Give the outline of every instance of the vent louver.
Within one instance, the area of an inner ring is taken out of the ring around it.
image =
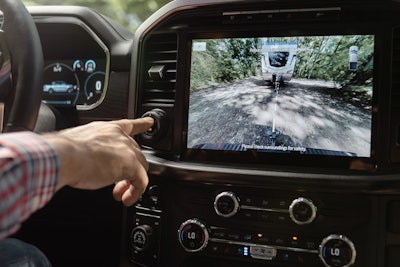
[[[175,89],[176,79],[177,57],[177,35],[169,33],[167,34],[153,34],[144,42],[144,57],[142,73],[142,106],[167,107],[173,107],[175,102]]]
[[[392,64],[392,83],[391,104],[392,108],[399,109],[400,107],[400,27],[394,29],[393,39]]]

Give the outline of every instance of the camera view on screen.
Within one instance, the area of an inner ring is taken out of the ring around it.
[[[370,157],[371,145],[371,117],[373,84],[374,35],[344,35],[342,36],[317,36],[205,39],[197,39],[192,41],[192,51],[187,148],[209,150],[216,150],[272,152],[359,157]]]

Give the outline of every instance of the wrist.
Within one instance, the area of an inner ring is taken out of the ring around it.
[[[72,183],[72,179],[73,177],[70,173],[71,169],[74,168],[73,163],[74,159],[75,149],[73,143],[65,136],[58,134],[53,134],[52,133],[41,135],[53,148],[57,154],[59,161],[60,166],[58,184],[57,182],[56,191],[57,191],[63,187]]]

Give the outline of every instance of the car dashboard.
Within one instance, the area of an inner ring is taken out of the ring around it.
[[[119,211],[119,266],[332,266],[398,266],[400,247],[400,100],[399,85],[400,35],[399,4],[395,1],[326,1],[171,1],[147,19],[133,35],[96,12],[84,8],[70,7],[57,9],[40,7],[30,9],[41,36],[45,59],[44,102],[62,115],[68,126],[92,121],[149,116],[155,119],[155,127],[136,137],[150,164],[148,189],[137,204]],[[342,98],[349,93],[339,81],[347,81],[346,85],[361,86],[364,94]],[[228,78],[240,64],[259,71]],[[336,61],[347,63],[331,69],[329,64]],[[331,93],[326,99],[321,98],[321,88]],[[363,83],[351,84],[353,78]],[[285,65],[285,72],[277,70]]]

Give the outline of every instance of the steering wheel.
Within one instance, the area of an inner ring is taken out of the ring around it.
[[[0,9],[3,13],[3,23],[0,35],[0,102],[4,103],[4,119],[5,123],[4,132],[21,131],[34,129],[42,98],[43,74],[43,56],[40,39],[34,22],[31,16],[21,0],[0,0]]]

